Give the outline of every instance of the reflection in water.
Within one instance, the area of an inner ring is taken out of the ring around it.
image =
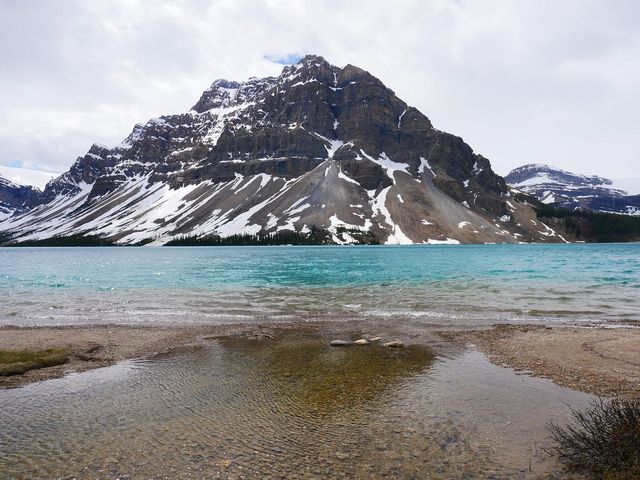
[[[480,354],[464,353],[451,357],[436,356],[428,346],[415,346],[394,350],[375,345],[334,349],[326,345],[329,338],[287,331],[286,337],[260,341],[225,337],[207,347],[191,349],[54,380],[0,393],[0,471],[8,478],[124,478],[279,478],[336,477],[366,478],[386,476],[397,478],[529,478],[542,465],[531,444],[544,440],[544,426],[550,415],[566,419],[565,402],[579,407],[589,398],[544,381],[521,377],[487,363]]]

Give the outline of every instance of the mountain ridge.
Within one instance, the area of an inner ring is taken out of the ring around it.
[[[615,187],[613,181],[607,178],[596,176],[589,176],[566,171],[555,167],[543,164],[528,164],[514,169],[505,177],[505,181],[514,188],[532,195],[545,204],[549,204],[568,209],[586,209],[598,212],[613,213],[632,215],[640,215],[640,195],[630,195],[625,191]]]
[[[61,176],[47,184],[38,205],[0,223],[0,232],[9,233],[15,241],[81,234],[99,235],[121,244],[132,244],[151,237],[157,245],[185,236],[256,234],[287,230],[304,233],[314,226],[333,232],[335,243],[350,243],[335,236],[338,227],[361,229],[370,232],[385,243],[481,243],[547,241],[563,241],[563,237],[537,220],[530,204],[514,199],[503,178],[494,173],[488,160],[475,152],[460,137],[435,129],[428,117],[399,98],[377,78],[356,66],[335,67],[319,56],[308,55],[296,65],[286,66],[278,77],[252,78],[245,82],[216,79],[187,113],[163,116],[136,125],[124,141],[113,149],[96,143]]]
[[[42,193],[40,190],[30,185],[26,185],[18,183],[7,178],[0,174],[0,222],[16,214],[27,210],[37,204],[40,200]]]

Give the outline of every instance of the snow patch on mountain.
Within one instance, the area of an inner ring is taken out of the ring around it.
[[[522,227],[514,220],[512,233],[487,227],[506,215],[516,216],[528,208],[512,198],[506,206],[507,189],[485,160],[458,138],[433,128],[428,118],[412,109],[374,76],[354,66],[337,67],[316,56],[306,56],[296,65],[285,67],[280,76],[238,82],[216,79],[188,112],[158,117],[136,126],[121,144],[111,148],[95,144],[72,164],[69,170],[48,184],[40,202],[3,219],[0,232],[8,232],[16,240],[42,239],[58,235],[92,234],[104,236],[122,245],[146,241],[155,246],[182,236],[253,234],[290,230],[309,232],[313,226],[330,230],[340,242],[356,242],[355,235],[337,228],[361,229],[385,244],[490,242],[547,241],[543,227]]]
[[[382,152],[377,160],[371,156],[367,154],[362,150],[359,150],[361,154],[370,161],[382,167],[386,173],[388,177],[392,180],[394,184],[396,183],[395,172],[402,172],[408,174],[409,165],[405,163],[401,163],[393,161],[389,158],[385,152]]]
[[[427,159],[423,157],[420,157],[420,164],[418,169],[418,173],[421,174],[425,171],[425,169],[429,170],[431,174],[435,177],[436,176],[431,167]]]
[[[580,208],[612,213],[633,214],[640,205],[640,195],[629,195],[629,192],[622,188],[622,182],[615,182],[604,177],[583,175],[567,171],[546,165],[530,164],[512,170],[505,178],[508,184],[520,191],[531,194],[543,203],[571,209]],[[633,182],[628,182],[627,186],[633,186]]]

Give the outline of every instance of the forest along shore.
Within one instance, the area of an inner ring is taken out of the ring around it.
[[[0,327],[0,388],[16,387],[37,381],[60,377],[72,372],[79,372],[113,364],[126,359],[147,357],[181,347],[205,345],[220,337],[235,336],[264,340],[286,334],[287,330],[322,329],[322,324],[277,324],[255,325],[143,326],[112,325],[96,326],[40,327],[24,327],[8,326]],[[438,331],[437,335],[456,345],[481,350],[492,361],[532,375],[548,378],[561,385],[599,395],[640,399],[640,328],[608,328],[551,327],[535,325],[497,325],[487,329],[474,330]]]
[[[553,327],[534,325],[512,325],[500,324],[489,329],[439,332],[441,336],[455,343],[480,350],[494,363],[507,366],[536,376],[547,378],[558,384],[578,390],[603,396],[617,396],[629,399],[640,399],[640,328],[564,327]]]

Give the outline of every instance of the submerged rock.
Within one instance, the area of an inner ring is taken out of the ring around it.
[[[394,340],[392,341],[391,341],[383,343],[384,348],[385,347],[394,348],[400,348],[404,347],[404,343],[402,341],[398,340]]]
[[[363,338],[361,339],[355,340],[353,343],[356,345],[368,345],[370,342],[367,340]]]
[[[336,347],[343,346],[347,346],[351,343],[343,340],[334,340],[330,342],[330,346]]]

